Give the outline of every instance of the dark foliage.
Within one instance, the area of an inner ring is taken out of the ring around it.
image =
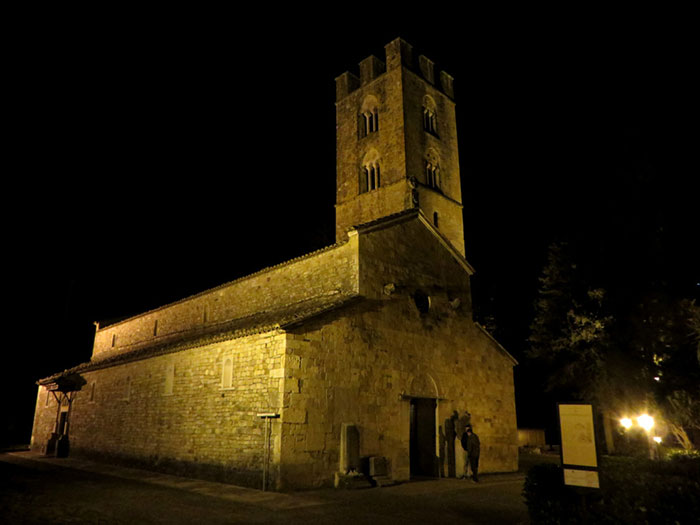
[[[696,523],[700,512],[700,457],[681,455],[665,461],[654,461],[635,458],[604,458],[600,471],[600,490],[585,492],[563,485],[561,467],[547,464],[534,466],[528,473],[523,492],[530,516],[533,524],[626,523],[650,523],[659,524]]]

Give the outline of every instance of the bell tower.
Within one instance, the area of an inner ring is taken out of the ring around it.
[[[337,173],[336,217],[336,242],[344,240],[348,230],[354,226],[410,209],[419,208],[429,221],[464,255],[464,236],[453,83],[453,78],[443,70],[437,73],[433,62],[421,54],[415,61],[411,45],[398,38],[385,46],[385,62],[371,55],[359,63],[359,77],[347,71],[336,79]]]

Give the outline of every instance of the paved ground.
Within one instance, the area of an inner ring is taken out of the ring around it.
[[[0,454],[0,524],[31,523],[177,524],[270,523],[343,523],[362,524],[366,523],[405,524],[458,523],[519,524],[528,522],[526,509],[521,496],[524,474],[484,475],[480,484],[451,479],[418,481],[379,489],[341,490],[326,489],[293,493],[265,492],[223,484],[170,476],[139,470],[105,465],[73,459],[44,458],[28,452]],[[541,462],[540,457],[529,462]]]

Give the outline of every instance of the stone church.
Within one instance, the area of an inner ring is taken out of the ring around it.
[[[517,437],[513,376],[514,358],[472,318],[470,277],[474,272],[465,255],[453,79],[399,38],[385,46],[385,62],[371,55],[359,63],[359,77],[348,71],[336,79],[337,151],[336,244],[122,321],[97,327],[91,361],[39,381],[31,448],[52,454],[70,449],[70,454],[258,487],[281,489],[331,485],[357,473],[395,482],[418,476],[454,476],[461,463],[455,460],[455,428],[462,429],[468,417],[482,442],[481,472],[517,471]]]

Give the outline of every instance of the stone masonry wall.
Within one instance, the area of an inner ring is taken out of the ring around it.
[[[331,484],[338,466],[341,423],[355,423],[360,430],[360,456],[382,456],[389,459],[392,478],[406,481],[410,476],[409,396],[439,398],[437,444],[449,426],[449,419],[455,411],[470,410],[475,431],[480,435],[482,444],[481,468],[482,472],[517,471],[517,438],[512,370],[513,362],[493,345],[466,317],[464,312],[437,309],[426,317],[419,313],[410,296],[399,295],[378,305],[353,308],[331,322],[289,335],[287,343],[287,363],[285,385],[282,427],[282,452],[280,469],[283,486],[314,486]],[[443,473],[449,474],[447,451],[443,441],[439,454]]]
[[[418,205],[431,220],[435,211],[439,213],[443,233],[464,256],[464,242],[455,104],[437,85],[437,77],[420,70],[397,41],[387,46],[387,70],[377,76],[364,79],[362,84],[348,94],[344,94],[336,103],[337,159],[336,240],[343,241],[349,228]],[[372,150],[378,153],[381,172],[381,188],[360,194],[359,182],[363,159]],[[367,97],[373,97],[378,102],[379,130],[364,136],[358,136],[358,115]],[[438,153],[441,183],[439,189],[429,188],[424,165],[429,151]],[[428,97],[436,104],[437,122],[436,133],[427,132],[423,126],[424,97]],[[417,204],[413,201],[408,183],[410,179],[416,180],[420,188],[420,198]],[[396,184],[405,180],[404,186]],[[409,68],[405,62],[412,62]]]
[[[128,351],[134,345],[177,337],[190,331],[299,301],[312,297],[336,291],[352,292],[357,289],[357,245],[351,242],[334,246],[275,267],[270,268],[183,300],[140,315],[119,323],[101,328],[96,332],[93,357],[108,353]]]
[[[465,311],[471,314],[471,292],[469,275],[464,268],[438,239],[427,228],[419,218],[415,217],[383,228],[368,232],[362,232],[359,236],[360,264],[360,290],[363,295],[373,298],[385,298],[385,286],[390,283],[410,293],[420,290],[432,297],[432,301],[450,301],[458,299]]]
[[[464,232],[462,205],[447,199],[441,194],[427,187],[419,187],[419,193],[420,207],[430,222],[434,225],[434,217],[433,212],[437,212],[439,216],[437,228],[451,243],[460,254],[465,255]]]
[[[482,468],[484,472],[517,470],[517,438],[513,378],[513,360],[488,336],[472,322],[468,273],[419,219],[414,217],[374,231],[360,232],[360,289],[366,300],[359,305],[344,309],[318,323],[306,325],[288,335],[283,404],[281,474],[283,483],[305,486],[329,484],[338,468],[341,423],[357,423],[361,436],[361,456],[379,455],[390,459],[392,475],[397,480],[407,480],[410,472],[409,403],[407,396],[438,398],[438,434],[436,442],[451,429],[449,419],[454,412],[471,411],[473,424],[482,441]],[[421,312],[414,299],[418,289],[429,295],[429,310]],[[445,474],[450,472],[447,448],[443,447],[439,453]]]
[[[283,381],[285,337],[282,333],[268,332],[82,374],[88,383],[77,396],[72,408],[70,434],[72,454],[91,456],[193,475],[201,475],[256,487],[260,487],[264,444],[264,422],[256,414],[280,411]],[[32,444],[37,451],[52,432],[56,406],[53,400],[44,408],[45,390],[40,387]],[[233,360],[232,387],[222,387],[222,366],[227,357]],[[279,424],[273,423],[272,464],[279,462]],[[174,366],[172,393],[168,392],[167,375]],[[271,479],[276,480],[276,472],[272,472]]]
[[[336,104],[337,148],[336,241],[345,240],[345,234],[350,227],[405,209],[412,204],[406,200],[407,188],[399,182],[406,180],[406,153],[404,139],[404,114],[401,84],[401,67],[387,72],[363,86]],[[381,170],[381,189],[359,195],[359,182],[362,160],[373,149],[379,154]],[[365,97],[370,95],[378,99],[379,130],[362,138],[358,138],[358,113]]]
[[[405,100],[405,130],[406,149],[408,153],[406,161],[408,173],[414,176],[420,181],[426,183],[424,165],[425,154],[428,149],[433,149],[437,151],[440,159],[441,177],[441,190],[454,201],[461,202],[461,186],[456,122],[455,103],[443,94],[410,70],[404,69],[402,89]],[[423,128],[423,98],[428,95],[437,103],[437,136],[426,132]]]

